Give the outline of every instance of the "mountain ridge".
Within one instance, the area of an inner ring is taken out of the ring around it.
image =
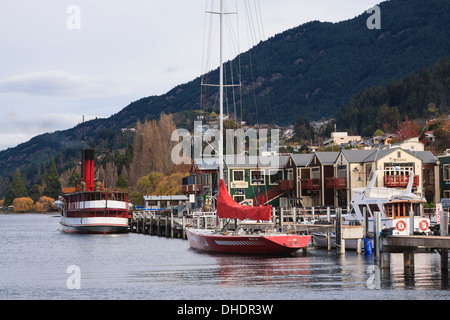
[[[446,0],[393,0],[380,3],[381,17],[381,29],[369,30],[366,24],[369,14],[363,13],[351,19],[336,23],[312,21],[273,36],[232,60],[241,62],[243,93],[239,96],[246,111],[236,116],[249,122],[274,123],[281,125],[293,124],[300,114],[313,120],[333,116],[352,96],[369,87],[388,84],[393,78],[401,78],[409,74],[418,72],[422,67],[429,68],[441,57],[450,55],[450,17],[450,2]],[[119,132],[121,128],[133,126],[139,121],[158,118],[161,112],[170,113],[200,109],[217,112],[216,92],[211,90],[203,96],[204,107],[200,105],[200,76],[190,81],[179,85],[162,95],[145,97],[131,103],[109,118],[92,120],[85,123],[86,141],[92,141],[112,132]],[[60,164],[74,157],[77,149],[81,147],[81,124],[69,129],[40,135],[15,147],[0,152],[0,176],[8,176],[18,167],[25,171],[34,166],[50,162],[51,157],[60,157]],[[207,74],[210,83],[218,83],[218,69]],[[225,68],[230,68],[230,62],[226,62]],[[231,100],[231,92],[226,96]]]

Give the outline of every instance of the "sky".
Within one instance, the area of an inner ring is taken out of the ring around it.
[[[206,56],[205,34],[208,34],[210,17],[205,11],[218,9],[219,0],[69,0],[2,0],[0,6],[0,151],[27,141],[39,134],[72,128],[81,122],[84,114],[85,119],[106,118],[120,111],[130,103],[144,97],[164,94],[176,86],[192,80],[208,70],[218,67],[219,62],[212,53]],[[238,12],[237,18],[229,18],[233,26],[230,30],[239,30],[238,50],[232,49],[226,50],[225,60],[233,58],[237,51],[244,52],[260,41],[271,37],[286,30],[314,20],[333,22],[343,21],[364,13],[369,8],[382,1],[374,0],[225,0],[225,6],[229,11]],[[256,36],[252,37],[247,32],[252,23]],[[217,28],[211,27],[213,39],[217,38]],[[252,15],[252,19],[243,20]]]

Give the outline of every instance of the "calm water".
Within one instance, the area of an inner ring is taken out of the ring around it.
[[[139,234],[109,235],[71,235],[60,231],[59,218],[51,215],[0,215],[0,299],[99,299],[218,300],[225,299],[230,300],[253,299],[259,300],[326,299],[450,299],[448,278],[443,279],[440,270],[440,257],[438,253],[416,254],[415,276],[405,276],[403,272],[403,256],[399,254],[392,255],[390,272],[382,275],[378,289],[373,286],[373,258],[349,252],[343,257],[337,258],[335,253],[311,248],[306,255],[300,253],[293,257],[249,257],[200,253],[190,249],[187,240],[169,239]],[[74,274],[66,272],[69,266],[78,266],[80,273],[80,289],[68,289],[67,280]]]

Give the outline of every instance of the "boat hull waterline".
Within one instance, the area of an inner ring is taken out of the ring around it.
[[[284,234],[252,235],[226,235],[207,230],[186,228],[186,233],[190,247],[197,250],[211,252],[222,253],[245,254],[257,254],[270,255],[291,254],[307,246],[311,240],[311,236],[307,235],[288,235]]]
[[[62,226],[62,231],[70,233],[85,234],[106,234],[127,233],[129,229],[128,223],[128,219],[124,218],[110,218],[106,217],[92,218],[65,218],[63,217],[60,222]]]

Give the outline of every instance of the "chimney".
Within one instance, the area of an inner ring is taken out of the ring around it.
[[[83,179],[86,185],[86,191],[93,191],[94,189],[94,175],[95,167],[94,169],[95,155],[95,149],[88,148],[84,148],[82,154],[82,173]]]

